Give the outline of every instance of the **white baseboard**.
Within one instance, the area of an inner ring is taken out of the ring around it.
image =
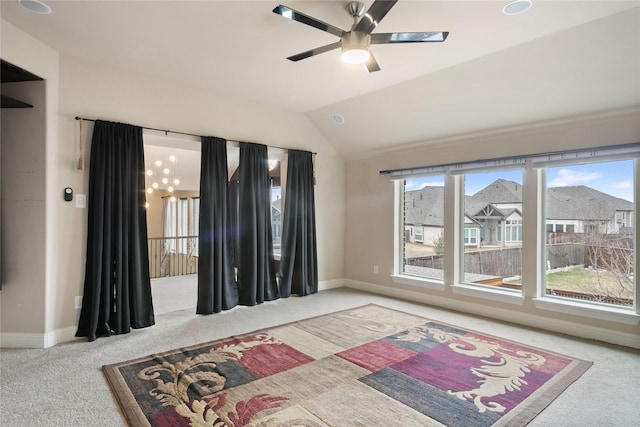
[[[36,333],[0,333],[0,348],[22,348],[41,349],[51,347],[57,344],[64,342],[72,341],[76,339],[75,335],[76,329],[75,327],[70,327],[49,332],[44,334]]]
[[[346,287],[406,300],[413,301],[428,305],[441,307],[457,311],[495,319],[554,332],[633,348],[640,349],[640,335],[622,332],[611,329],[590,326],[579,323],[553,318],[548,311],[541,315],[511,311],[487,305],[459,301],[449,298],[402,289],[398,289],[349,279],[341,279],[342,284]]]
[[[321,281],[318,284],[318,290],[320,291],[337,288],[341,287],[345,287],[344,280],[345,279],[333,279],[335,280]]]
[[[480,304],[459,301],[449,298],[444,298],[436,295],[378,285],[370,283],[348,279],[335,279],[319,282],[318,289],[322,291],[342,287],[347,287],[377,294],[458,311],[559,333],[640,349],[640,336],[615,330],[596,327],[554,318],[547,312],[542,315],[538,315],[507,310]],[[33,333],[0,333],[0,348],[47,348],[63,342],[75,340],[76,327],[68,327],[43,334]]]
[[[45,348],[45,338],[44,334],[32,333],[0,333],[0,348]]]
[[[51,347],[60,343],[72,341],[78,339],[75,337],[76,327],[67,327],[69,328],[58,329],[44,334],[38,333],[0,333],[0,348],[30,348],[39,349]],[[345,282],[341,279],[322,281],[318,283],[318,287],[319,291],[343,287]]]

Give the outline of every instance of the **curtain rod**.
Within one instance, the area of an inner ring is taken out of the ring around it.
[[[164,132],[166,136],[169,133],[177,134],[181,135],[199,137],[197,138],[201,138],[204,136],[190,133],[169,130],[149,127],[139,126],[143,129]],[[96,122],[96,119],[90,119],[77,116],[76,115],[75,120],[79,120],[92,122]],[[288,151],[292,149],[287,148],[270,145],[267,145],[267,147],[280,149]],[[242,141],[229,140],[225,138],[226,142],[234,142],[239,143]],[[318,154],[315,152],[310,152],[314,155]]]
[[[459,165],[470,165],[476,163],[483,163],[498,162],[505,163],[512,160],[515,164],[522,160],[540,158],[545,156],[574,155],[577,153],[593,153],[591,157],[596,157],[596,152],[601,151],[606,151],[626,149],[630,149],[635,151],[640,150],[640,142],[636,143],[620,144],[587,148],[580,148],[547,152],[530,154],[525,154],[518,156],[514,156],[464,161],[456,163],[451,163],[410,167],[385,170],[379,171],[379,175],[389,175],[416,170],[453,167]]]

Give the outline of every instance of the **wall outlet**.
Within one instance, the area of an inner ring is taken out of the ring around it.
[[[379,267],[378,265],[374,265],[373,268],[373,272],[374,274],[378,274],[379,272]]]
[[[83,296],[75,296],[75,308],[77,309],[81,309],[82,307],[82,302]]]

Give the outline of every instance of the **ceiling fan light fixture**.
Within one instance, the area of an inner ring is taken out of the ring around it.
[[[343,49],[342,58],[343,61],[349,64],[362,64],[366,62],[369,58],[370,54],[369,50],[354,48],[356,49],[344,50]]]
[[[349,64],[364,64],[371,56],[369,48],[370,40],[370,36],[369,34],[354,31],[344,34],[341,39],[342,55],[343,61]]]

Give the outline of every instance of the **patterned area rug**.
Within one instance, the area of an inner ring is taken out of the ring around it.
[[[433,426],[472,426],[525,425],[590,367],[591,363],[430,320],[422,317],[374,305],[367,305],[245,335],[167,352],[103,367],[104,373],[130,425],[177,426]]]

